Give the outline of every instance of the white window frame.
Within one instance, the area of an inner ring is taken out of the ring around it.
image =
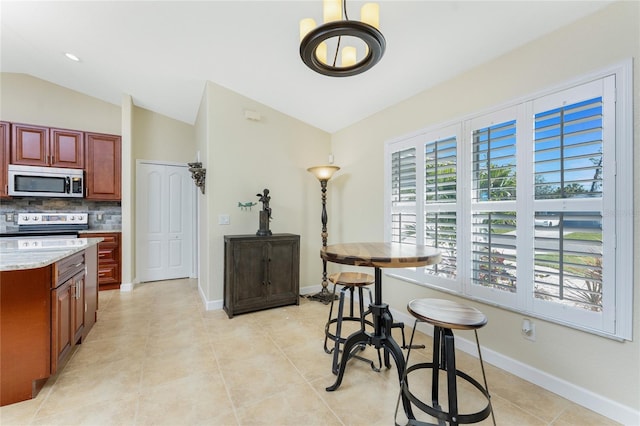
[[[429,142],[456,134],[457,154],[458,191],[456,212],[458,269],[456,279],[450,279],[429,275],[427,268],[395,269],[384,270],[386,274],[421,285],[491,304],[526,315],[540,318],[602,336],[622,340],[632,340],[633,283],[633,214],[633,162],[632,63],[630,59],[621,63],[531,95],[495,107],[385,142],[385,237],[388,242],[391,238],[391,198],[390,193],[391,153],[411,147],[416,147],[416,244],[424,244],[425,210],[437,211],[437,206],[424,206],[424,145]],[[603,190],[603,280],[616,284],[603,286],[603,314],[597,315],[535,299],[533,292],[533,269],[532,250],[534,234],[532,213],[534,209],[533,190],[533,149],[531,145],[534,114],[544,108],[536,108],[542,100],[546,102],[556,96],[588,84],[603,84],[605,96],[609,89],[614,99],[603,98],[604,108],[615,109],[615,125],[603,127],[603,140],[615,140],[615,147],[605,146]],[[471,284],[471,213],[478,210],[504,209],[517,212],[517,291],[513,293]],[[526,194],[525,200],[510,202],[473,202],[472,197],[471,143],[473,130],[515,119],[517,139],[516,145],[517,195]],[[613,211],[606,206],[615,206]],[[616,248],[611,256],[611,247]]]

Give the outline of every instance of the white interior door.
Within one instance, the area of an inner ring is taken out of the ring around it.
[[[195,188],[187,166],[145,162],[138,162],[136,172],[137,189],[136,194],[136,272],[139,282],[180,278],[193,276],[193,265],[195,225]]]

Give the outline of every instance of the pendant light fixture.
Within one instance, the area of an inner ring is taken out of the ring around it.
[[[386,47],[386,41],[379,29],[379,6],[375,3],[367,3],[361,7],[361,21],[350,20],[347,13],[346,0],[323,0],[323,24],[316,27],[315,21],[311,18],[307,18],[300,21],[300,55],[303,62],[314,71],[327,76],[342,77],[357,75],[369,69],[379,62],[383,55]],[[364,52],[358,61],[356,46],[343,46],[343,37],[347,39],[354,38],[359,40],[359,44],[364,43]],[[327,59],[328,49],[327,41],[331,41],[335,47],[332,51],[332,58]],[[340,64],[337,63],[340,55]]]

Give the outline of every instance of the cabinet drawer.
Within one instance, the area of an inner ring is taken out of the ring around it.
[[[98,278],[99,284],[111,284],[120,283],[119,264],[100,264],[98,270]]]
[[[81,252],[64,259],[60,261],[55,264],[54,281],[54,288],[81,270],[85,268],[85,261],[84,252]]]
[[[104,245],[100,242],[98,254],[99,262],[118,262],[118,246],[114,246]]]
[[[103,238],[103,241],[99,243],[100,246],[112,244],[114,245],[118,245],[119,241],[118,235],[114,234],[95,234]]]

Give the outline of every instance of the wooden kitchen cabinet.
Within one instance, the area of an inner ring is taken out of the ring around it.
[[[10,159],[10,123],[6,122],[0,122],[0,194],[0,198],[4,198],[8,197],[8,166]]]
[[[42,268],[0,272],[0,402],[2,406],[35,397],[51,373],[51,300],[52,268],[48,266]]]
[[[54,267],[54,286],[51,297],[52,302],[51,317],[52,330],[51,341],[51,374],[55,374],[60,366],[65,363],[73,347],[83,338],[85,305],[85,253],[81,252],[56,263]]]
[[[84,133],[80,131],[51,128],[24,124],[11,124],[11,163],[15,164],[36,166],[84,169]]]
[[[0,405],[6,405],[34,398],[42,388],[50,376],[60,369],[75,345],[82,342],[95,322],[98,298],[96,285],[97,245],[91,245],[83,251],[72,254],[57,262],[40,268],[0,271]]]
[[[50,165],[56,167],[80,169],[84,169],[84,133],[80,131],[64,129],[58,129],[52,128],[50,131],[50,144],[51,158]]]
[[[116,135],[110,135],[94,133],[85,133],[86,171],[86,198],[94,200],[121,200],[121,137]]]
[[[117,232],[111,233],[96,233],[86,234],[87,237],[103,238],[103,241],[98,244],[98,282],[99,290],[119,289],[121,282],[121,233]]]
[[[11,128],[11,164],[39,166],[49,166],[49,128],[45,127],[23,124],[12,123]]]
[[[299,304],[299,253],[300,239],[299,235],[287,234],[275,234],[271,236],[235,235],[225,236],[224,263],[224,309],[230,318],[237,314],[292,304]]]

